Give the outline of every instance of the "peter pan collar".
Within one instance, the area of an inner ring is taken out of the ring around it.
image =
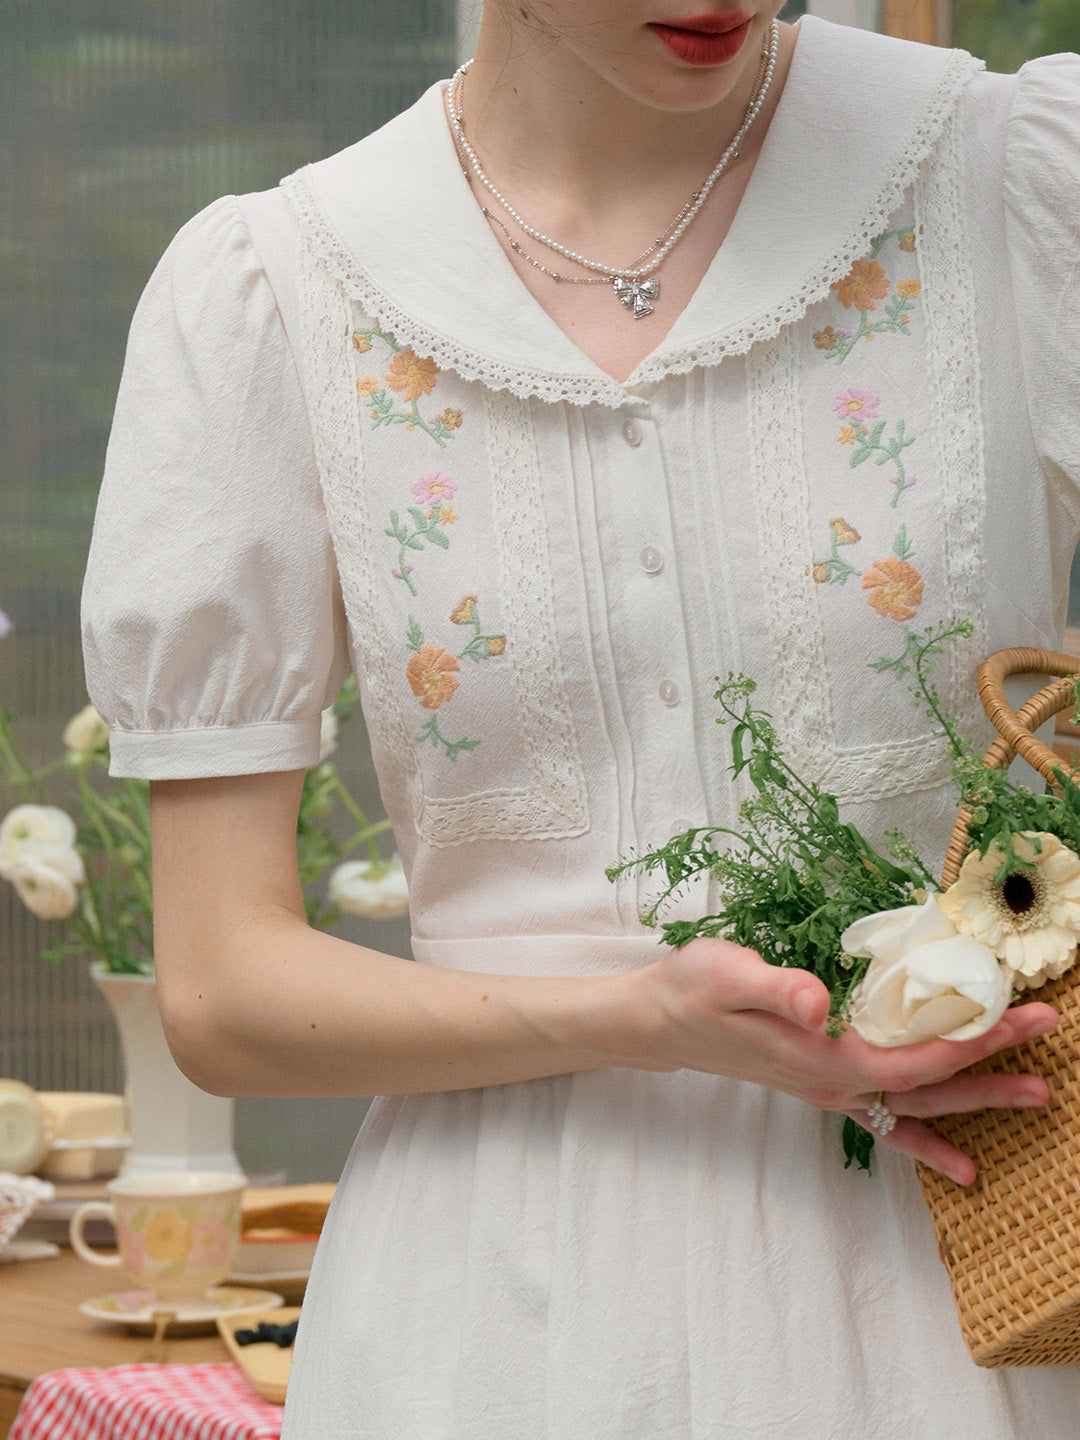
[[[962,51],[920,46],[805,16],[783,94],[730,231],[695,294],[664,340],[622,385],[594,364],[545,313],[518,278],[483,215],[461,170],[444,116],[442,83],[429,89],[414,106],[362,141],[287,178],[281,185],[313,254],[368,316],[441,367],[525,398],[625,406],[641,385],[743,353],[806,313],[884,229],[980,63]]]

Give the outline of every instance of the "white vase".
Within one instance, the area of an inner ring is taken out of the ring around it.
[[[244,1174],[233,1149],[234,1100],[205,1093],[186,1078],[173,1061],[165,1039],[157,1006],[155,980],[149,976],[110,973],[99,961],[90,965],[91,978],[109,1005],[118,1028],[124,1061],[131,1144],[120,1173],[125,1176],[176,1171],[211,1171]]]

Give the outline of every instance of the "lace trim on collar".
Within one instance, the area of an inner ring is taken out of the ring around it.
[[[478,381],[493,391],[506,391],[519,398],[583,406],[594,403],[613,408],[636,403],[635,388],[700,367],[718,365],[725,357],[743,355],[758,343],[774,338],[784,327],[799,320],[867,250],[873,237],[884,229],[922,165],[931,157],[943,128],[981,62],[960,50],[948,54],[895,166],[856,225],[814,267],[798,287],[739,325],[720,328],[714,336],[695,344],[673,348],[661,344],[622,385],[595,366],[592,373],[570,374],[514,365],[508,358],[488,354],[417,319],[402,302],[385,292],[338,233],[319,198],[306,167],[283,180],[280,185],[312,258],[325,268],[363,312],[405,344],[468,381]]]

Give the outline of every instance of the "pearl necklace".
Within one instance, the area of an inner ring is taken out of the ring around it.
[[[448,119],[456,146],[467,158],[473,175],[521,230],[538,243],[587,270],[598,272],[598,278],[566,276],[548,269],[528,254],[511,238],[506,226],[484,206],[483,215],[503,229],[512,248],[522,259],[555,280],[568,283],[611,283],[616,297],[637,320],[650,313],[661,289],[655,275],[702,209],[717,181],[740,152],[738,148],[760,111],[773,81],[780,28],[774,19],[769,27],[758,80],[739,129],[700,189],[694,192],[665,231],[628,269],[587,258],[530,225],[491,182],[464,131],[462,104],[465,77],[473,63],[471,59],[462,65],[450,80],[447,109]],[[641,263],[651,256],[647,266]]]

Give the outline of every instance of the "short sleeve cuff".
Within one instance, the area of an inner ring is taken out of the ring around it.
[[[149,780],[206,778],[302,769],[319,762],[321,715],[294,720],[156,731],[132,731],[110,727],[110,775]]]

